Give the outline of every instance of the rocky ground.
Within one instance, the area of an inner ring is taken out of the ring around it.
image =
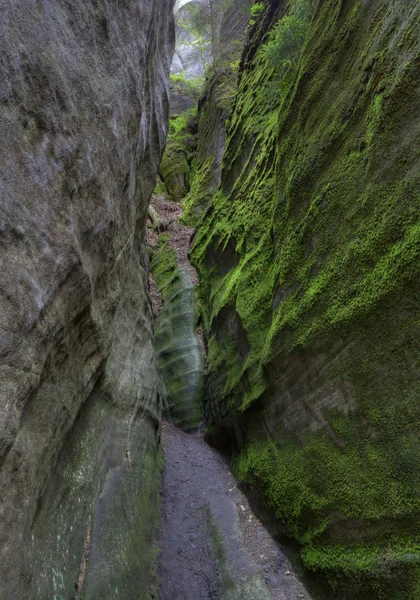
[[[165,423],[162,436],[164,463],[162,495],[162,518],[159,544],[160,552],[158,569],[159,591],[159,600],[221,600],[226,598],[238,600],[309,600],[309,595],[297,577],[284,552],[272,538],[253,513],[244,494],[240,491],[224,457],[204,441],[201,433],[187,434]]]

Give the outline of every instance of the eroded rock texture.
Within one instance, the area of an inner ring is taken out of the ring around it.
[[[167,420],[185,431],[198,429],[203,419],[204,363],[203,349],[197,331],[198,314],[196,303],[197,274],[190,264],[188,258],[188,251],[193,230],[180,224],[178,220],[182,211],[179,205],[162,197],[153,196],[150,212],[152,220],[148,224],[148,241],[151,257],[152,294],[156,319],[154,340],[157,364],[161,378],[160,382],[165,409],[164,415]],[[165,231],[160,236],[158,231]]]
[[[420,587],[420,445],[418,440],[420,359],[418,342],[419,330],[419,120],[420,9],[417,2],[347,0],[318,2],[269,0],[254,8],[249,40],[243,56],[238,90],[229,120],[221,183],[201,221],[192,254],[200,275],[202,305],[208,337],[208,413],[212,440],[233,448],[235,473],[268,505],[277,520],[278,530],[299,541],[303,563],[327,582],[321,598],[418,599]],[[199,219],[200,196],[194,201]]]
[[[162,294],[163,307],[156,323],[155,341],[158,367],[162,378],[170,419],[176,425],[187,431],[197,429],[202,420],[203,384],[203,353],[196,334],[197,316],[195,290],[189,274],[176,261],[176,252],[171,248],[169,241],[161,238],[158,249],[154,252],[152,264],[153,273],[156,278],[158,287]]]
[[[160,416],[147,279],[147,256],[143,241],[147,205],[153,187],[166,132],[168,105],[166,88],[173,42],[171,0],[38,2],[1,0],[0,71],[0,190],[0,462],[0,595],[3,600],[55,598],[139,598],[146,597],[153,523],[156,517],[157,480],[153,472]]]
[[[190,224],[195,225],[208,207],[215,192],[220,182],[222,161],[226,142],[226,122],[230,113],[237,86],[239,60],[244,44],[246,29],[249,23],[252,2],[248,0],[231,0],[222,4],[224,9],[218,34],[218,56],[209,70],[201,96],[198,103],[197,119],[198,123],[198,132],[196,158],[190,177],[189,193],[184,203],[184,219]]]

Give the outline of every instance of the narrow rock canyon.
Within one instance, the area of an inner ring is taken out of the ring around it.
[[[0,600],[420,600],[420,166],[420,4],[409,0],[0,0]]]

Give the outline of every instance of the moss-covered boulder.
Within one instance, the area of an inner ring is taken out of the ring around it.
[[[299,542],[304,565],[328,580],[332,598],[406,599],[420,597],[420,444],[418,439],[420,354],[419,350],[420,200],[419,138],[420,8],[417,2],[330,0],[320,3],[294,0],[288,3],[264,2],[254,9],[224,153],[221,184],[201,222],[192,255],[200,274],[202,303],[208,338],[208,393],[209,432],[215,441],[230,439],[235,449],[235,473],[256,490],[276,516],[279,529]]]
[[[159,170],[160,177],[165,186],[166,192],[173,201],[181,201],[183,197],[187,194],[190,184],[190,164],[193,158],[196,147],[196,135],[197,131],[196,118],[196,109],[191,109],[179,115],[171,117],[166,147],[163,155]]]

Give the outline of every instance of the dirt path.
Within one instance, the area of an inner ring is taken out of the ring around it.
[[[159,543],[161,552],[158,566],[159,600],[306,600],[310,598],[284,554],[252,512],[246,498],[238,489],[224,457],[205,443],[200,433],[188,435],[166,423],[163,427],[162,439],[165,463],[163,477],[161,530]]]

